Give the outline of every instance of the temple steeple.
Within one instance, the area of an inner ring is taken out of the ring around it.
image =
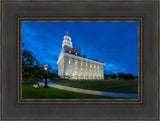
[[[67,35],[64,36],[63,44],[62,45],[62,49],[65,45],[71,48],[73,48],[71,40],[71,38],[72,37],[68,36],[68,32],[67,30],[66,33]]]

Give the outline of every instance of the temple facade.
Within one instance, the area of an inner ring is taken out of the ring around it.
[[[58,58],[57,65],[58,63],[58,74],[61,78],[74,79],[92,79],[90,80],[97,79],[104,79],[104,63],[99,61],[87,58],[83,56],[81,56],[81,51],[73,48],[71,40],[71,37],[68,36],[68,32],[67,31],[67,35],[64,36],[64,39],[62,45],[62,49],[60,54]]]

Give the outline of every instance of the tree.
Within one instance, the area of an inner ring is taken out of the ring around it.
[[[118,76],[115,74],[111,74],[107,76],[110,77],[108,78],[114,79]]]
[[[120,79],[122,80],[125,79],[125,74],[123,73],[118,73],[119,80]]]
[[[131,80],[129,79],[134,79],[135,78],[133,74],[129,73],[126,74],[126,79]]]
[[[25,62],[28,67],[31,67],[35,65],[38,65],[39,63],[35,57],[32,52],[31,52],[26,49],[25,48],[22,52],[22,61],[26,61]]]
[[[35,76],[37,73],[38,68],[39,70],[39,63],[33,54],[33,53],[30,52],[26,49],[25,48],[22,52],[22,77],[26,84],[27,80],[30,80],[35,79],[36,76]]]
[[[24,48],[23,47],[22,56],[22,78],[25,83],[27,83],[27,80],[43,80],[45,75],[46,75],[46,71],[45,71],[43,66],[40,66],[40,64],[36,58],[33,53]],[[50,79],[52,80],[58,77],[58,74],[54,73],[55,72],[51,70],[53,69],[49,66],[48,65],[48,70],[47,74],[48,72],[47,76],[49,80]],[[24,44],[23,45],[24,47]]]
[[[109,76],[106,74],[104,74],[104,79],[107,80]]]

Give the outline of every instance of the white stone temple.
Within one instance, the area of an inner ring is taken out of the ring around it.
[[[90,80],[97,79],[104,79],[104,66],[105,64],[96,60],[90,59],[83,56],[81,56],[81,51],[73,48],[71,40],[71,37],[68,36],[68,32],[67,31],[67,35],[64,36],[63,44],[62,45],[62,49],[60,54],[58,58],[57,65],[58,63],[58,75],[63,78],[74,79],[92,79]]]

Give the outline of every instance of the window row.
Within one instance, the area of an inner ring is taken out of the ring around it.
[[[94,64],[93,68],[96,69],[96,66]],[[71,62],[71,61],[69,61],[68,63],[70,66]],[[82,66],[80,67],[83,67],[83,63],[79,64]],[[85,67],[88,67],[88,64],[85,64]],[[75,62],[75,66],[77,66],[77,62]],[[90,68],[92,68],[92,65],[90,65]],[[99,66],[97,66],[97,69],[99,69]]]
[[[93,72],[91,71],[96,72],[103,72],[103,70],[98,71],[100,70],[96,71],[97,70],[90,70],[81,68],[81,69],[79,70],[84,71],[82,70],[87,71]],[[77,66],[76,68],[75,66],[75,70],[78,70]],[[67,68],[70,70],[71,68],[72,67]]]
[[[85,73],[84,75],[81,71],[80,76],[85,76],[83,75],[88,76],[92,76],[97,77],[95,76],[99,76],[101,75],[91,74]],[[78,73],[76,72],[75,71],[74,76],[78,76]],[[71,72],[69,72],[68,75],[71,76]],[[103,77],[102,74],[101,77]]]
[[[71,51],[68,52],[71,53]],[[74,54],[77,55],[77,53]]]

